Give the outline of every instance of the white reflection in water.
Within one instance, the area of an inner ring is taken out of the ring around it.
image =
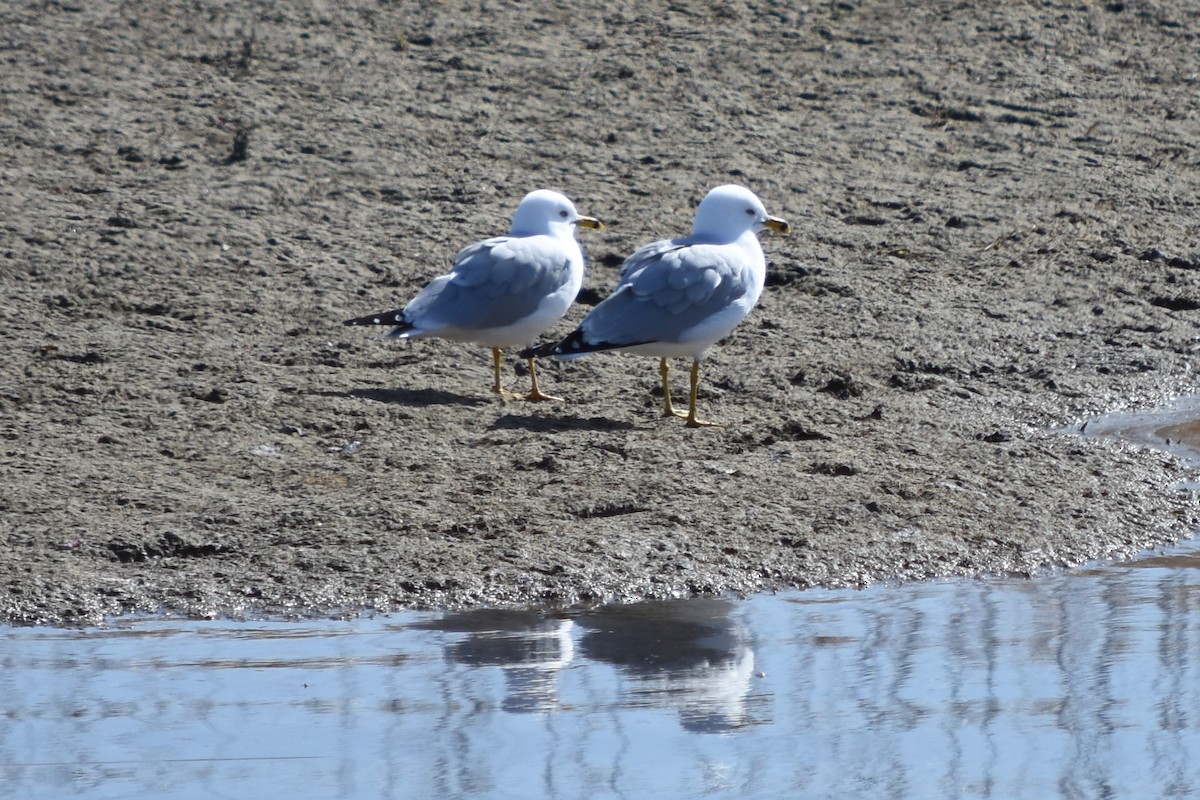
[[[958,581],[840,592],[820,591],[734,601],[694,601],[602,608],[582,615],[511,611],[408,615],[345,622],[227,623],[124,620],[105,630],[0,629],[0,797],[188,797],[689,798],[1188,797],[1200,795],[1200,584],[1197,557],[1185,552],[1128,565],[1077,571],[1029,581]]]
[[[476,667],[493,667],[502,671],[506,687],[502,707],[505,711],[520,712],[550,711],[558,707],[558,675],[571,663],[574,656],[573,622],[569,619],[515,610],[484,610],[475,612],[451,614],[412,626],[417,629],[437,630],[465,634],[462,638],[444,645],[447,659],[457,664]]]
[[[581,640],[582,655],[594,662],[613,665],[624,680],[617,702],[623,707],[667,707],[676,710],[683,728],[696,733],[733,731],[751,724],[767,695],[751,696],[755,659],[747,631],[731,602],[715,600],[694,601],[601,608],[579,619],[579,625],[588,630]]]

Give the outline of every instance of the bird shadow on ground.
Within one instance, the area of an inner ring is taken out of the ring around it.
[[[403,389],[361,388],[338,394],[346,396],[385,403],[412,406],[456,405],[471,406],[480,406],[488,404],[490,400],[431,388],[413,389]]]
[[[491,430],[513,430],[520,429],[538,432],[554,432],[578,430],[609,431],[630,430],[636,427],[633,423],[600,417],[561,417],[527,416],[515,414],[503,414],[488,428]]]

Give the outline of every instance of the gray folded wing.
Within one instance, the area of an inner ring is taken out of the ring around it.
[[[750,289],[749,268],[743,261],[741,250],[728,246],[699,244],[689,245],[678,242],[658,242],[641,249],[630,257],[622,271],[621,282],[613,293],[591,311],[580,326],[588,342],[616,346],[661,342],[677,342],[688,330],[730,307]]]
[[[464,248],[456,257],[451,272],[434,280],[405,307],[405,317],[414,321],[417,328],[432,331],[445,328],[486,329],[509,326],[532,314],[544,299],[558,290],[570,279],[571,255],[550,237],[497,237]]]

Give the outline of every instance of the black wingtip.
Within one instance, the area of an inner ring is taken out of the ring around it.
[[[518,357],[527,359],[549,357],[555,355],[560,343],[557,341],[550,342],[524,349],[518,352]]]
[[[343,325],[350,326],[367,326],[390,325],[402,326],[406,324],[404,319],[402,310],[397,310],[355,318],[344,321]]]
[[[554,355],[565,355],[587,351],[589,349],[584,340],[584,334],[578,328],[558,343],[555,349]]]
[[[547,343],[522,350],[517,354],[523,358],[537,358],[557,356],[568,356],[574,354],[589,352],[602,348],[595,348],[587,344],[584,340],[584,335],[581,330],[576,330],[561,340]]]

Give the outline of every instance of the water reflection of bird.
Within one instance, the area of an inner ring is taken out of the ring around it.
[[[445,646],[447,658],[454,663],[477,667],[497,667],[504,671],[506,689],[502,707],[511,711],[544,711],[559,707],[558,676],[576,657],[575,628],[586,631],[578,645],[578,653],[590,660],[612,665],[635,682],[619,702],[632,707],[646,706],[676,709],[685,729],[696,732],[716,732],[734,730],[751,724],[750,701],[755,659],[745,627],[731,617],[732,603],[718,600],[691,600],[605,606],[565,618],[532,611],[495,609],[450,614],[422,623],[418,627],[467,635]]]
[[[443,631],[469,634],[447,646],[446,655],[451,662],[476,667],[498,667],[504,671],[506,690],[503,706],[507,711],[526,712],[549,710],[558,705],[557,677],[560,671],[569,665],[574,657],[573,623],[568,619],[549,617],[540,612],[502,609],[486,609],[447,615],[422,626]]]
[[[576,618],[577,624],[588,631],[580,640],[580,654],[588,659],[610,663],[635,681],[634,688],[627,693],[626,702],[636,706],[645,705],[677,709],[684,728],[694,732],[724,732],[752,725],[751,700],[755,658],[745,627],[731,616],[733,604],[719,600],[685,600],[602,607]]]

